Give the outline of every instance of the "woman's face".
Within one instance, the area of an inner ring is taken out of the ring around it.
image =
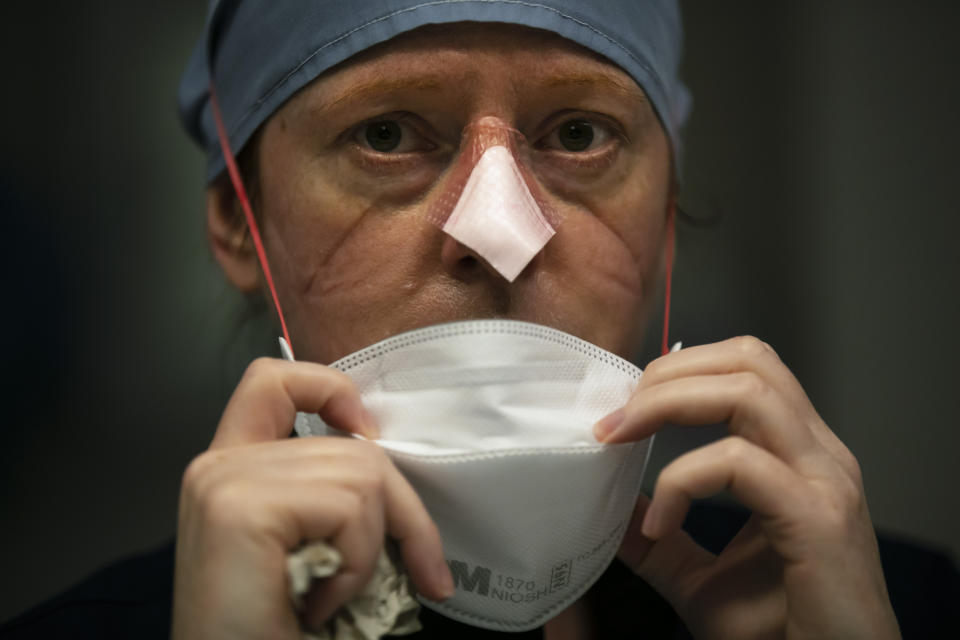
[[[264,125],[259,142],[259,215],[265,245],[298,358],[327,363],[381,339],[424,325],[472,318],[507,318],[536,322],[566,331],[624,356],[631,352],[645,323],[651,294],[660,279],[671,174],[668,141],[643,93],[625,72],[586,50],[553,34],[519,26],[463,24],[424,28],[392,40],[321,76],[290,100]],[[426,218],[430,205],[443,191],[457,157],[464,127],[491,115],[523,133],[531,150],[529,163],[544,197],[562,218],[555,235],[512,284]]]

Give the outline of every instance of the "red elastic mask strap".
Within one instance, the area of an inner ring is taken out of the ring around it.
[[[210,96],[213,116],[215,123],[222,152],[235,193],[246,218],[247,223],[255,249],[278,315],[284,337],[293,354],[293,349],[282,309],[280,304],[259,231],[245,188],[227,137],[214,87],[211,82],[210,89]]]
[[[669,326],[671,302],[672,276],[674,261],[675,225],[675,202],[671,199],[667,216],[665,245],[665,283],[664,306],[663,328],[662,343],[662,355],[669,353]]]

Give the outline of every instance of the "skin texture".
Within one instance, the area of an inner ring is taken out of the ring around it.
[[[468,24],[418,30],[382,45],[321,76],[281,108],[262,128],[258,142],[258,216],[299,361],[294,364],[264,358],[251,365],[229,402],[210,448],[189,465],[181,488],[173,635],[178,638],[297,637],[297,622],[286,596],[284,556],[306,540],[330,539],[345,557],[345,569],[312,594],[305,623],[319,624],[366,582],[385,536],[396,538],[416,588],[429,598],[445,598],[452,588],[436,529],[416,495],[377,447],[361,440],[287,439],[296,410],[313,411],[343,430],[374,437],[377,433],[348,378],[322,365],[397,332],[444,321],[501,316],[555,326],[626,357],[636,342],[662,269],[667,211],[672,194],[669,145],[643,93],[617,67],[554,35],[518,27]],[[681,457],[662,472],[652,502],[641,496],[620,557],[666,597],[699,638],[897,637],[897,627],[886,594],[856,461],[817,416],[800,386],[770,348],[754,338],[741,338],[673,353],[651,363],[629,404],[597,425],[597,437],[614,443],[645,438],[667,423],[696,425],[727,421],[731,437]],[[492,116],[526,136],[529,167],[544,196],[563,219],[556,236],[513,283],[508,283],[477,256],[446,236],[425,215],[447,185],[465,127]],[[211,248],[231,282],[243,291],[261,291],[263,282],[228,183],[220,181],[207,194]],[[691,498],[710,495],[726,489],[757,514],[719,558],[713,558],[679,531]],[[405,140],[393,153],[376,152],[364,140],[365,123],[386,120],[400,123]],[[588,151],[570,152],[558,143],[557,128],[572,118],[592,122],[597,137]],[[588,637],[576,605],[546,626],[548,638]]]
[[[659,281],[670,174],[668,142],[642,92],[624,72],[556,36],[531,30],[474,26],[456,31],[428,29],[400,38],[326,74],[280,109],[265,125],[260,141],[259,210],[265,242],[298,359],[327,363],[381,339],[427,324],[479,317],[504,317],[542,323],[570,332],[619,354],[629,355],[641,331],[652,291]],[[517,281],[508,283],[474,255],[445,236],[426,217],[431,204],[445,192],[465,127],[490,115],[522,132],[533,149],[531,163],[551,204],[563,218],[558,233]],[[412,152],[387,155],[372,152],[354,141],[358,124],[390,113],[409,124]],[[575,154],[543,149],[557,125],[576,116],[591,117],[608,130],[608,144],[588,153]],[[258,287],[258,266],[251,252],[227,267],[228,276],[241,287]],[[230,185],[223,182],[218,188],[230,199]],[[368,94],[357,87],[387,86]],[[621,140],[613,126],[623,129],[630,141]]]
[[[651,502],[641,496],[619,556],[670,601],[697,638],[899,638],[896,619],[890,607],[857,461],[817,414],[799,384],[770,346],[753,337],[739,337],[716,344],[694,347],[652,361],[626,407],[601,421],[595,430],[600,440],[613,443],[643,439],[668,422],[679,425],[727,423],[731,436],[677,458],[661,472]],[[680,529],[691,500],[727,490],[755,514],[718,557],[705,551]]]

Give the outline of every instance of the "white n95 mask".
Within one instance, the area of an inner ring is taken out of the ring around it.
[[[561,331],[525,322],[486,320],[438,325],[398,335],[332,363],[356,382],[364,404],[379,424],[381,436],[377,441],[416,490],[439,529],[456,588],[455,596],[441,603],[424,600],[423,604],[449,617],[479,627],[504,631],[524,631],[541,625],[575,601],[599,578],[617,551],[635,504],[652,439],[630,444],[600,445],[592,434],[593,423],[626,403],[642,374],[638,368],[615,355]],[[302,436],[332,433],[316,415],[298,414],[295,431]]]

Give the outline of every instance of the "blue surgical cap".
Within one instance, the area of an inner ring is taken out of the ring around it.
[[[682,45],[682,29],[677,0],[212,0],[203,34],[192,55],[179,87],[180,118],[191,136],[207,151],[207,177],[211,182],[226,168],[219,145],[210,102],[209,84],[214,81],[231,147],[238,154],[258,129],[285,101],[326,70],[374,45],[424,25],[469,21],[511,23],[553,32],[603,56],[623,69],[643,88],[672,143],[676,166],[681,156],[680,131],[690,110],[690,97],[678,74]]]

